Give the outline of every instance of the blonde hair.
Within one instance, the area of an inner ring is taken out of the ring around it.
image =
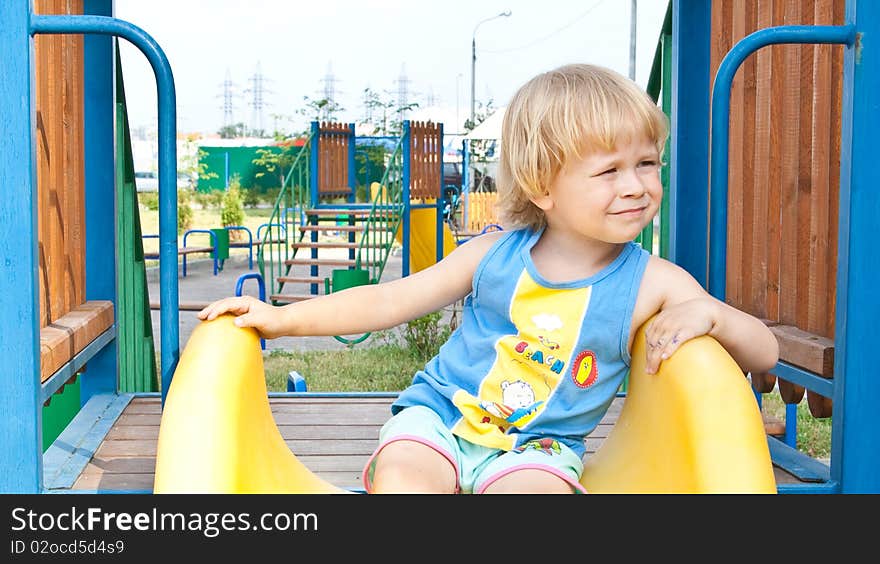
[[[636,83],[612,70],[595,65],[573,64],[560,67],[532,78],[516,92],[506,110],[503,123],[497,187],[498,193],[498,209],[503,223],[509,228],[526,227],[537,229],[546,224],[543,212],[529,199],[543,195],[557,174],[571,159],[582,157],[589,150],[613,150],[618,144],[645,138],[655,143],[658,151],[662,155],[668,131],[668,120],[661,110]]]

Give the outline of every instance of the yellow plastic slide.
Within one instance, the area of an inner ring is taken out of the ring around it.
[[[414,273],[426,269],[437,262],[436,255],[436,209],[420,208],[410,210],[410,272]],[[448,225],[444,221],[443,228],[443,257],[447,256],[456,246],[455,239]],[[398,242],[402,242],[402,229],[398,229],[395,237]]]
[[[590,492],[725,492],[775,493],[775,483],[761,417],[747,382],[733,360],[714,339],[703,337],[687,343],[653,375],[644,374],[644,332],[637,334],[628,396],[617,425],[599,451],[588,460],[582,482]],[[197,326],[183,352],[166,399],[160,427],[154,493],[348,493],[321,479],[304,466],[287,447],[272,417],[267,394],[259,338],[254,330],[235,327],[229,314]]]
[[[331,493],[344,491],[317,477],[297,459],[288,447],[274,421],[269,405],[259,337],[254,329],[235,327],[232,315],[224,315],[210,322],[201,322],[193,332],[182,354],[167,395],[160,426],[153,493]]]
[[[645,339],[643,326],[634,339],[630,379],[624,407],[616,424],[599,450],[587,459],[581,482],[590,493],[776,493],[775,480],[761,414],[749,384],[736,362],[715,339],[705,336],[686,342],[653,375],[645,374]]]

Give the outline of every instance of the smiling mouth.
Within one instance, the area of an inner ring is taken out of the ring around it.
[[[620,216],[627,215],[636,215],[642,213],[647,207],[639,207],[637,208],[633,208],[612,213],[612,215],[616,215]]]

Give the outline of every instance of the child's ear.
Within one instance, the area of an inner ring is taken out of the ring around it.
[[[553,201],[549,194],[546,190],[544,193],[538,196],[534,196],[530,198],[531,202],[540,209],[545,212],[549,210],[553,207]]]

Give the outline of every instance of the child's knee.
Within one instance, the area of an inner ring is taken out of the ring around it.
[[[545,470],[532,468],[526,468],[517,470],[513,470],[492,480],[483,486],[481,493],[492,494],[524,494],[528,493],[543,494],[568,494],[575,493],[576,489],[570,482],[556,474]]]
[[[454,493],[458,490],[455,468],[446,457],[433,448],[421,442],[408,440],[396,440],[384,446],[375,458],[372,476],[372,493]]]

